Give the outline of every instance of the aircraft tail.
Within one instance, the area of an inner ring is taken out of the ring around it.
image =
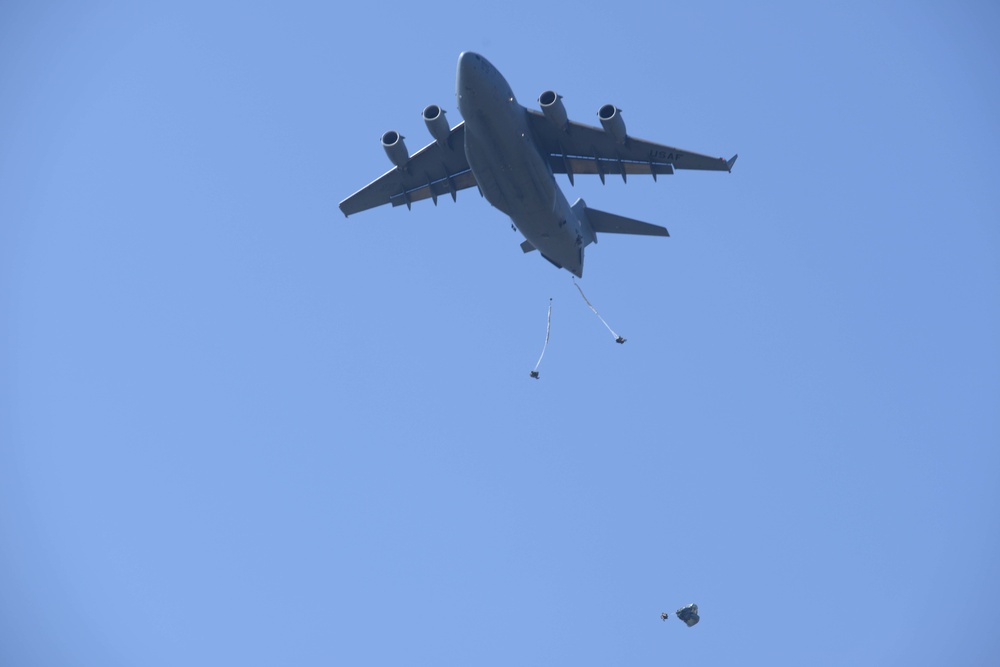
[[[572,206],[573,210],[589,229],[592,239],[596,241],[595,232],[657,236],[669,236],[668,230],[664,227],[587,207],[583,199],[578,199]]]

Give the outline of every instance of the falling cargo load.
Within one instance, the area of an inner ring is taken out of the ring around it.
[[[690,604],[677,610],[676,613],[677,617],[684,622],[689,628],[695,625],[699,622],[700,618],[698,614],[698,606],[695,604]]]

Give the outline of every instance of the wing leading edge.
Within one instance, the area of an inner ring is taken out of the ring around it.
[[[339,207],[346,216],[386,204],[410,206],[414,201],[432,199],[436,205],[438,196],[451,195],[453,200],[457,198],[457,191],[475,186],[477,182],[468,164],[464,148],[465,131],[464,122],[451,129],[448,139],[444,145],[434,142],[417,151],[402,168],[395,167],[339,203]]]
[[[598,174],[602,181],[607,174],[621,175],[624,180],[629,175],[670,175],[677,169],[730,171],[738,156],[727,160],[630,137],[622,143],[604,129],[569,121],[561,131],[540,112],[528,109],[528,119],[538,146],[547,155],[553,173],[565,173],[572,182],[574,174]]]

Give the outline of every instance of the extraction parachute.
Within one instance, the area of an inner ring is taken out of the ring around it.
[[[540,377],[538,369],[543,357],[549,341],[551,328],[552,299],[550,297],[547,316],[547,326],[545,340],[541,354],[533,370],[529,374],[531,378],[538,379]]]

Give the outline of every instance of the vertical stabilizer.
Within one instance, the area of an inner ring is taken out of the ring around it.
[[[583,199],[579,198],[571,207],[571,209],[578,219],[581,227],[581,234],[583,241],[583,247],[597,242],[597,238],[594,230],[589,220],[588,214],[590,210]]]

